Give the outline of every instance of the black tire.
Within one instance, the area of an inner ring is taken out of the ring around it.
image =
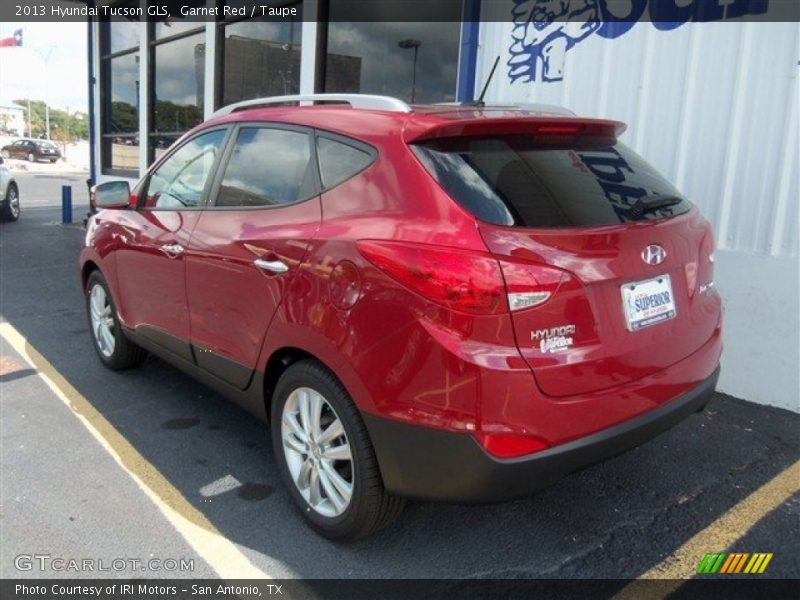
[[[50,159],[51,164],[54,164],[57,160],[58,159]]]
[[[35,155],[31,152],[32,153],[28,153],[27,158],[28,161],[31,162],[35,162],[36,160],[36,159]]]
[[[5,150],[2,150],[2,152],[0,152],[0,156],[5,159],[9,159],[10,158],[10,154],[9,151]]]
[[[18,188],[15,183],[11,183],[6,191],[5,197],[2,203],[2,208],[0,208],[0,220],[8,222],[11,221],[17,221],[20,215],[19,196]]]
[[[104,365],[113,370],[122,370],[140,365],[147,356],[147,352],[127,338],[120,324],[115,304],[107,284],[100,270],[94,270],[89,277],[85,291],[87,315],[94,348]],[[105,355],[100,347],[97,336],[93,331],[90,302],[92,290],[96,286],[102,286],[111,308],[110,312],[114,324],[113,329],[114,347],[110,355]]]
[[[326,538],[343,541],[358,539],[389,525],[399,516],[405,505],[405,499],[389,494],[385,489],[374,450],[369,435],[359,412],[344,387],[331,372],[315,360],[307,359],[292,364],[281,376],[274,391],[270,419],[275,458],[283,480],[298,509],[312,528]],[[302,496],[290,473],[282,439],[281,425],[284,406],[292,392],[302,387],[310,388],[323,396],[342,423],[352,455],[353,473],[352,495],[349,504],[342,514],[336,517],[328,517],[316,512]]]

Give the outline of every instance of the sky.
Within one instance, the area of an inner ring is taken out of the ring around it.
[[[49,85],[49,99],[51,106],[62,109],[79,110],[85,113],[88,109],[87,70],[87,27],[85,22],[24,22],[20,23],[0,23],[0,38],[11,37],[16,29],[23,29],[23,47],[0,48],[0,104],[6,105],[17,99],[29,97],[35,100],[45,100],[45,66],[41,55],[47,56],[48,51],[53,48],[47,69]]]

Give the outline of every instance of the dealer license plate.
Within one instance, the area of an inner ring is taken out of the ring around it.
[[[676,314],[676,307],[669,275],[662,275],[652,279],[624,284],[621,288],[623,305],[627,326],[630,331],[635,331],[674,318]]]

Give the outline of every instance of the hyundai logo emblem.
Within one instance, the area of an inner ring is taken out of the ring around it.
[[[663,263],[666,258],[666,252],[664,248],[659,245],[653,244],[647,246],[641,253],[642,260],[649,265],[655,266]]]

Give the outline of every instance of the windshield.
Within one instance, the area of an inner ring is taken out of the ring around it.
[[[453,199],[480,219],[498,225],[543,228],[606,225],[666,218],[687,212],[691,205],[675,188],[641,157],[621,143],[609,146],[608,141],[587,137],[574,140],[567,144],[537,142],[529,136],[500,136],[492,137],[456,138],[427,142],[413,146],[414,151],[430,173]],[[668,197],[676,200],[652,205],[646,211],[641,208],[657,197]]]

